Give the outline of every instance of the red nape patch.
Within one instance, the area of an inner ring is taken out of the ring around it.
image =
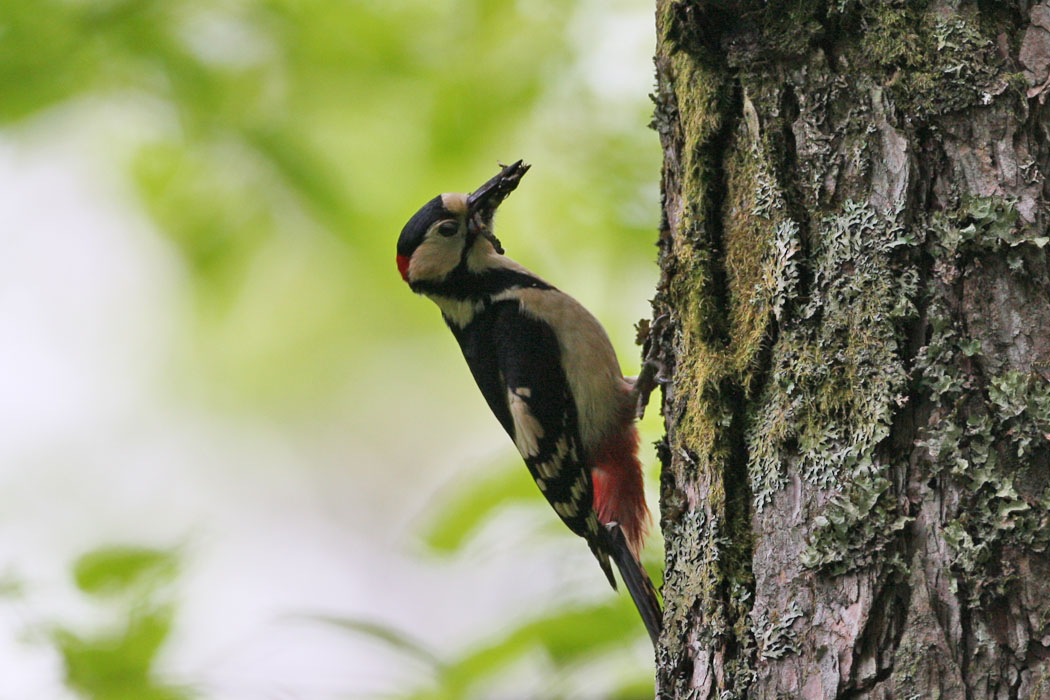
[[[645,500],[641,465],[637,453],[639,438],[634,424],[630,424],[608,436],[595,452],[592,474],[593,489],[593,507],[603,525],[614,521],[619,524],[633,554],[637,557],[649,526],[650,516]]]
[[[408,282],[408,270],[410,261],[409,256],[397,255],[396,260],[398,269],[404,281]]]

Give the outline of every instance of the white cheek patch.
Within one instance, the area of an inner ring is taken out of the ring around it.
[[[446,238],[439,235],[426,237],[413,254],[408,270],[409,280],[414,281],[437,280],[443,279],[459,264],[462,253],[463,241],[461,236]]]
[[[538,441],[545,435],[540,423],[530,411],[524,400],[512,391],[508,393],[509,406],[514,426],[515,444],[520,454],[527,459],[538,455]]]

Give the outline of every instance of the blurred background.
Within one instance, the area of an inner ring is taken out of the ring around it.
[[[535,166],[501,211],[497,231],[510,255],[581,300],[607,325],[627,375],[639,370],[633,324],[647,316],[658,273],[655,258],[660,149],[649,122],[654,37],[652,0],[0,0],[0,700],[244,698],[652,698],[652,649],[626,594],[613,594],[583,542],[567,532],[543,501],[504,433],[489,412],[435,307],[403,286],[393,260],[398,231],[421,204],[442,191],[470,191],[497,171],[497,162],[524,158]],[[661,432],[655,404],[642,428],[652,509],[656,493],[653,442]],[[658,578],[662,543],[653,535],[646,560]]]

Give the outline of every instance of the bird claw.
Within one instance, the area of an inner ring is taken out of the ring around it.
[[[647,359],[644,363],[640,373],[634,380],[631,395],[632,404],[635,408],[636,417],[640,419],[644,417],[645,410],[652,392],[658,386],[663,386],[671,382],[670,378],[664,375],[664,364],[654,359]]]

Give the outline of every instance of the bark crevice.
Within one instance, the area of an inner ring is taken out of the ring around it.
[[[714,332],[705,341],[726,346],[731,340],[729,333],[729,314],[731,290],[727,282],[725,239],[726,231],[722,212],[729,187],[725,160],[732,141],[731,137],[736,127],[740,110],[740,87],[738,81],[731,77],[724,82],[727,93],[719,98],[720,126],[707,141],[697,146],[699,153],[696,160],[706,163],[709,170],[708,176],[704,178],[706,189],[703,195],[704,210],[698,218],[702,221],[705,236],[697,243],[705,249],[708,263],[704,279],[709,288],[707,293],[714,302],[711,316],[717,316],[717,321],[707,326]]]

